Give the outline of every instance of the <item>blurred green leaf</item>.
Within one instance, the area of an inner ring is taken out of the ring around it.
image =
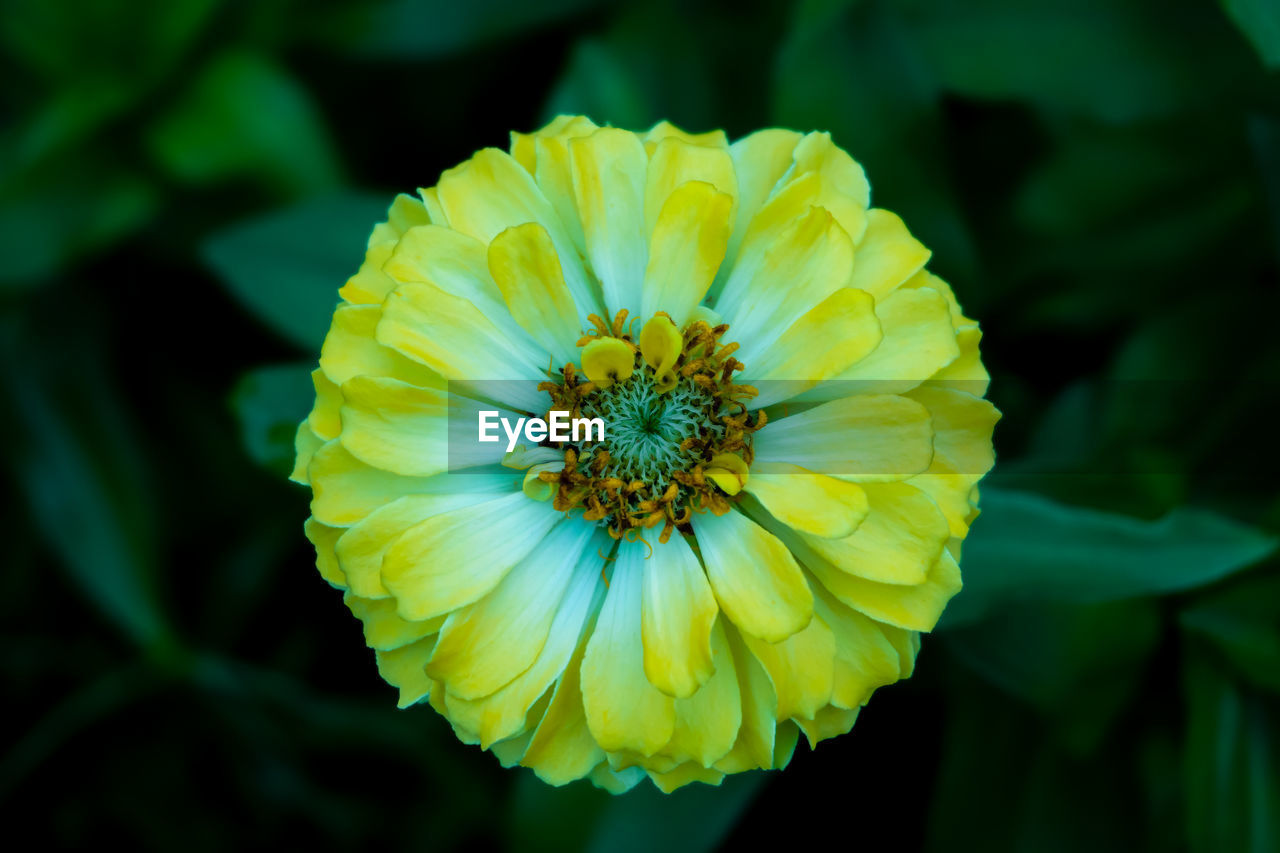
[[[251,174],[285,194],[308,194],[329,191],[341,181],[341,172],[328,130],[308,91],[285,69],[263,55],[229,51],[211,62],[177,101],[175,108],[150,128],[147,141],[161,166],[180,180],[199,184],[213,182],[232,176]]]
[[[585,850],[589,853],[628,853],[632,851],[676,850],[698,853],[715,850],[733,826],[739,815],[754,799],[768,777],[764,772],[749,772],[726,777],[719,787],[692,784],[665,795],[645,781],[626,794],[617,797],[605,807]]]
[[[772,121],[780,126],[831,131],[835,142],[861,162],[867,172],[875,204],[892,208],[934,252],[934,268],[946,276],[974,279],[978,263],[965,215],[961,212],[948,162],[946,130],[939,107],[939,86],[917,46],[912,42],[897,9],[890,4],[819,0],[795,5],[790,30],[778,52],[772,96]]]
[[[6,259],[0,267],[0,290],[24,288],[50,276],[84,254],[108,246],[144,225],[155,214],[159,199],[153,186],[141,177],[106,161],[93,161],[102,168],[96,172],[84,162],[58,163],[55,168],[24,176],[22,182],[0,193],[0,255]]]
[[[211,20],[220,0],[134,0],[128,14],[122,14],[119,4],[105,0],[86,0],[72,4],[55,0],[8,0],[0,17],[0,39],[14,63],[30,78],[26,83],[42,93],[34,114],[15,122],[14,166],[23,167],[83,139],[103,122],[129,108],[163,83]]]
[[[522,770],[515,781],[509,820],[506,827],[509,837],[509,848],[536,853],[550,853],[569,850],[583,850],[594,832],[603,812],[610,807],[614,796],[584,780],[555,788],[542,781],[531,771]]]
[[[1157,314],[1151,307],[1200,290],[1194,270],[1211,253],[1214,259],[1199,275],[1231,276],[1251,261],[1253,242],[1245,236],[1256,218],[1259,199],[1256,176],[1246,169],[1248,152],[1239,135],[1214,132],[1204,121],[1168,121],[1112,126],[1076,118],[1051,123],[1052,146],[1029,162],[1025,177],[1012,188],[1013,232],[998,259],[1015,273],[997,283],[1004,298],[1022,301],[1026,324],[1038,330],[1071,327],[1089,331],[1112,327],[1120,318],[1145,320]],[[1035,298],[1015,297],[1032,282],[1040,282]],[[1210,249],[1226,241],[1238,246],[1236,250]]]
[[[924,849],[941,853],[971,849],[991,853],[1041,853],[1154,849],[1137,843],[1151,837],[1138,829],[1134,804],[1125,789],[1124,745],[1104,756],[1083,757],[1066,753],[1045,735],[1043,722],[1028,709],[1007,701],[982,684],[969,679],[955,682],[946,694],[943,746],[933,791],[927,800],[927,842]]]
[[[1265,64],[1271,68],[1280,67],[1280,5],[1271,0],[1220,0],[1221,4],[1238,27],[1250,40]]]
[[[554,89],[544,110],[544,118],[548,119],[560,114],[582,114],[623,127],[643,128],[654,124],[660,108],[630,69],[607,42],[589,38],[582,40],[575,45],[564,73]]]
[[[1242,677],[1265,689],[1280,692],[1280,575],[1273,571],[1268,574],[1244,577],[1227,587],[1200,596],[1180,614],[1179,620],[1182,627],[1197,635],[1216,649]]]
[[[543,112],[548,119],[558,114],[586,114],[598,122],[630,128],[645,128],[664,118],[695,132],[716,128],[719,105],[710,79],[714,54],[697,26],[702,19],[695,7],[666,0],[657,1],[626,7],[603,36],[583,38],[575,45],[562,74],[548,96]],[[661,59],[656,58],[653,45],[663,44]]]
[[[916,37],[947,90],[974,98],[1016,99],[1110,122],[1127,122],[1167,115],[1185,106],[1205,103],[1238,83],[1239,63],[1232,36],[1218,16],[1199,4],[1150,0],[1042,0],[1036,3],[1002,0],[957,3],[910,0],[904,3]],[[1203,58],[1199,63],[1186,61],[1192,52]]]
[[[1270,116],[1256,115],[1249,118],[1250,139],[1262,178],[1265,189],[1271,223],[1272,249],[1275,257],[1280,257],[1280,119]]]
[[[305,351],[318,353],[337,301],[337,289],[359,268],[367,238],[375,223],[385,220],[388,200],[368,195],[347,194],[313,200],[237,224],[212,236],[203,247],[203,256],[230,291],[254,316]]]
[[[6,799],[12,789],[63,745],[85,729],[147,696],[160,684],[155,672],[146,666],[136,662],[103,673],[73,690],[69,696],[50,706],[36,725],[9,745],[0,761],[0,800]]]
[[[42,0],[7,0],[0,22],[0,37],[12,56],[30,70],[52,81],[87,82],[92,76],[110,75],[123,80],[146,80],[166,71],[199,31],[216,8],[220,0],[133,0],[129,15],[122,14],[119,4],[106,0],[86,0],[72,4]]]
[[[472,0],[468,3],[446,2],[442,0],[379,0],[375,2],[348,2],[329,10],[318,10],[318,18],[303,25],[322,41],[339,49],[362,55],[383,58],[416,59],[448,56],[522,33],[542,29],[599,4],[602,0],[543,0],[533,3],[504,0]]]
[[[239,421],[243,443],[250,456],[257,462],[286,476],[293,468],[295,434],[299,424],[311,408],[315,394],[310,374],[313,367],[308,363],[265,366],[249,371],[237,383],[231,395],[231,406]]]
[[[1182,666],[1188,708],[1184,771],[1187,835],[1190,850],[1200,853],[1217,853],[1225,850],[1266,853],[1280,848],[1280,738],[1275,728],[1278,704],[1243,688],[1193,650]]]
[[[48,375],[31,369],[30,363],[51,361],[51,354],[6,328],[2,343],[5,368],[0,377],[12,406],[15,452],[8,458],[37,531],[86,597],[131,638],[158,657],[167,658],[176,650],[176,642],[154,586],[157,561],[151,515],[154,509],[145,490],[146,474],[135,432],[120,406],[118,390],[110,387],[99,366],[90,362],[83,346],[71,343],[61,355],[71,355],[78,363],[56,393]]]
[[[1140,684],[1141,670],[1159,642],[1160,622],[1156,606],[1150,599],[1085,605],[1070,605],[1057,603],[1033,604],[999,610],[977,625],[948,632],[945,636],[947,648],[996,686],[1023,699],[1052,721],[1061,740],[1077,752],[1091,752],[1133,697]]]
[[[1038,495],[983,486],[981,502],[982,513],[965,543],[962,562],[965,587],[945,611],[941,626],[949,628],[976,622],[999,608],[1030,601],[1100,602],[1179,591],[1212,582],[1253,564],[1274,550],[1278,540],[1246,525],[1203,510],[1180,508],[1154,522],[1059,504]]]
[[[1202,144],[1190,146],[1183,139],[1167,140],[1168,128],[1094,126],[1086,122],[1064,128],[1054,148],[1029,174],[1016,199],[1018,219],[1036,231],[1058,234],[1077,234],[1104,227],[1112,227],[1144,206],[1155,207],[1156,201],[1166,204],[1185,192],[1189,180],[1213,171]]]

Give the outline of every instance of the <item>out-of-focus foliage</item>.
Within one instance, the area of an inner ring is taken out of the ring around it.
[[[386,199],[350,194],[312,200],[219,230],[203,244],[202,256],[243,306],[269,327],[308,354],[317,355],[338,300],[331,283],[336,280],[346,281],[352,257],[362,258],[368,223],[385,217]]]
[[[0,764],[0,804],[59,848],[115,836],[142,850],[256,846],[711,850],[811,827],[863,844],[862,827],[893,827],[896,849],[1274,851],[1280,843],[1280,510],[1274,444],[1280,370],[1280,11],[1266,0],[987,0],[479,1],[8,0],[0,19],[0,386],[8,406],[0,427],[11,510],[0,518],[5,550],[0,663],[11,724]],[[770,124],[828,130],[868,168],[876,203],[901,213],[984,331],[1000,458],[964,556],[966,587],[924,648],[914,678],[876,695],[850,736],[798,753],[785,773],[731,778],[721,787],[611,797],[582,784],[554,790],[461,744],[428,709],[397,710],[339,597],[317,580],[301,530],[306,497],[287,482],[293,427],[311,396],[309,373],[340,283],[356,268],[367,232],[394,193],[432,184],[441,170],[564,111],[638,128],[660,119],[737,136]]]

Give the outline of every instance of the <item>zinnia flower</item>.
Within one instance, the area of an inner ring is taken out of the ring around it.
[[[315,372],[316,406],[298,430],[296,480],[314,489],[306,533],[315,546],[319,570],[361,622],[383,678],[399,689],[401,707],[428,701],[461,737],[558,785],[584,777],[617,793],[648,775],[663,790],[754,768],[784,767],[802,731],[811,745],[848,730],[875,689],[911,675],[920,639],[961,585],[957,559],[977,506],[977,482],[993,463],[990,435],[998,414],[986,400],[977,324],[964,316],[949,286],[923,268],[930,255],[893,213],[871,207],[863,169],[825,134],[766,129],[729,144],[723,132],[692,135],[664,122],[641,134],[562,116],[534,134],[512,133],[510,152],[484,148],[415,198],[400,195],[370,237],[364,263],[344,287]],[[601,443],[478,443],[477,414],[486,409],[515,420],[561,411],[606,422]]]

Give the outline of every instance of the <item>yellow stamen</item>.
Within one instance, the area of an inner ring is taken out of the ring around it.
[[[641,353],[646,363],[653,369],[656,376],[662,377],[671,371],[683,349],[683,336],[667,314],[659,312],[645,324],[640,334],[639,343]]]
[[[530,467],[526,473],[522,486],[523,493],[534,500],[543,501],[550,500],[558,490],[557,481],[543,478],[543,473],[550,473],[563,466],[556,463],[542,463]]]
[[[741,457],[730,453],[722,453],[714,456],[705,471],[706,476],[729,495],[737,495],[745,485],[748,479],[748,465]]]
[[[624,381],[632,375],[634,368],[634,352],[627,343],[618,338],[604,337],[593,341],[584,348],[582,356],[582,368],[589,380],[599,388],[607,388],[615,382]]]
[[[654,391],[660,394],[664,394],[669,392],[675,388],[679,382],[679,378],[674,371],[668,371],[664,374],[656,374],[655,380]]]

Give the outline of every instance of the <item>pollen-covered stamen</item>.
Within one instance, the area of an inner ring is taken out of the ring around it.
[[[749,413],[744,402],[757,394],[753,387],[733,383],[733,374],[744,366],[732,356],[739,344],[720,342],[729,326],[696,321],[680,331],[665,313],[658,313],[645,324],[636,343],[627,329],[627,312],[621,311],[610,324],[595,315],[589,318],[594,327],[581,340],[584,378],[571,363],[538,388],[551,394],[551,409],[569,411],[573,417],[601,418],[605,424],[605,439],[600,443],[564,446],[564,465],[559,471],[545,468],[530,476],[553,490],[553,506],[562,511],[582,510],[584,519],[603,522],[616,539],[662,526],[659,542],[666,542],[675,530],[688,525],[694,512],[725,513],[747,479],[752,456],[751,435],[765,424],[764,413]]]

